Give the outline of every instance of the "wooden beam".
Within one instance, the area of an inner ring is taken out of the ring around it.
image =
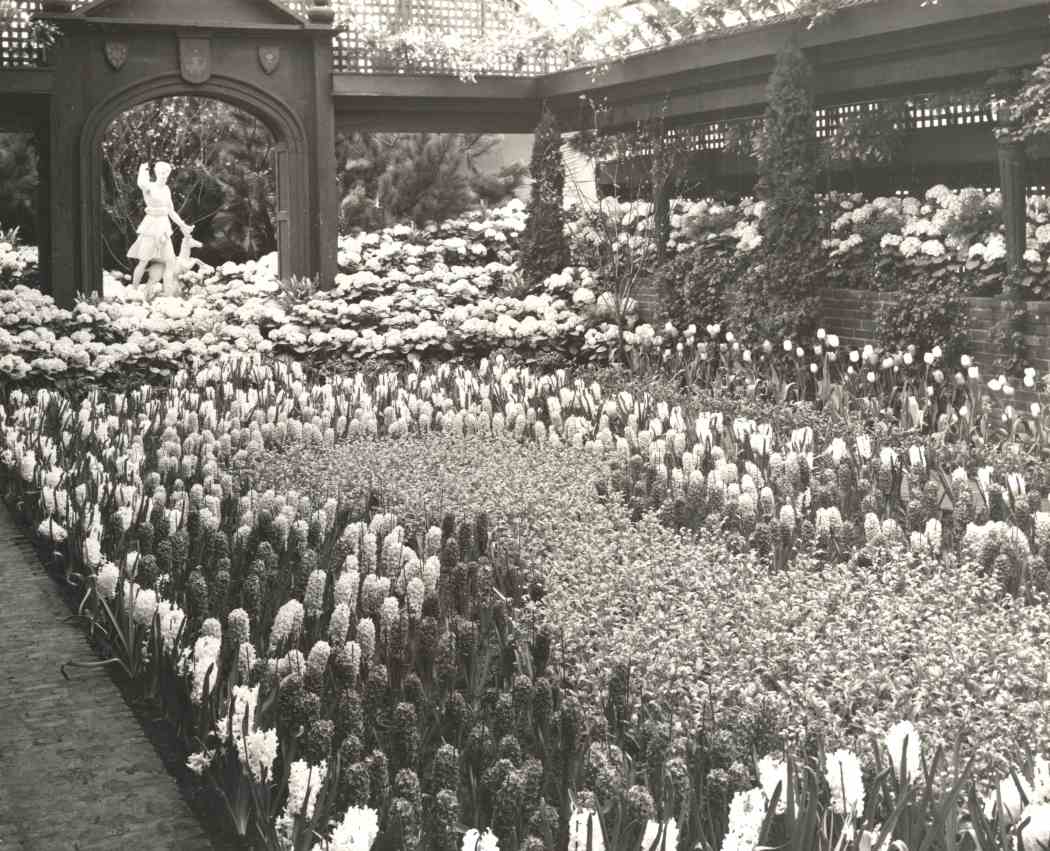
[[[643,53],[608,65],[608,70],[596,77],[589,66],[540,77],[537,93],[541,98],[558,98],[625,86],[747,60],[774,57],[789,37],[795,36],[804,49],[882,36],[898,40],[906,31],[983,19],[982,27],[992,20],[1017,13],[1034,13],[1046,19],[1046,0],[953,0],[949,3],[923,6],[913,0],[885,0],[840,10],[807,30],[805,20],[791,20],[728,34],[714,34],[660,50]]]
[[[524,105],[514,111],[477,106],[471,109],[436,108],[432,105],[415,108],[402,108],[404,104],[381,105],[377,104],[350,104],[337,100],[336,115],[336,132],[343,133],[359,131],[396,132],[531,133],[540,119],[539,104]]]
[[[1050,26],[1045,9],[1023,9],[1007,20],[1005,16],[972,22],[963,28],[955,23],[926,31],[920,40],[917,33],[885,37],[862,43],[828,45],[808,52],[814,68],[815,91],[819,105],[946,90],[980,84],[1001,68],[1037,65],[1050,42]],[[688,77],[652,78],[607,92],[599,90],[594,95],[606,97],[610,112],[603,118],[611,126],[625,126],[663,114],[670,121],[710,121],[754,114],[764,109],[767,83],[775,58],[771,55],[698,70]],[[580,96],[554,98],[552,105],[565,126],[574,126],[580,113]]]
[[[388,132],[468,132],[515,133],[532,132],[539,119],[541,103],[534,97],[536,78],[480,77],[477,83],[468,83],[453,77],[406,75],[371,75],[337,72],[333,77],[333,91],[335,96],[337,133],[361,130]]]
[[[49,95],[52,89],[53,75],[51,69],[0,69],[0,96],[13,95]]]
[[[476,83],[466,82],[451,76],[436,76],[400,74],[360,74],[349,72],[337,72],[332,75],[334,96],[339,97],[414,99],[426,99],[434,101],[458,100],[464,102],[491,100],[517,101],[535,99],[538,78],[506,77],[479,77]]]

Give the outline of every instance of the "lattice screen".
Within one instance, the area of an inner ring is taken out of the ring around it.
[[[512,0],[333,0],[338,19],[351,18],[369,27],[398,29],[404,24],[418,25],[433,33],[458,33],[467,41],[504,30],[518,12]],[[400,57],[379,56],[351,33],[339,33],[333,39],[334,70],[362,73],[388,72],[397,67],[408,73],[447,74],[455,71],[433,63],[406,69]],[[23,15],[0,30],[0,68],[26,68],[40,65],[43,57],[41,48],[33,34],[30,16],[41,9],[41,0],[0,0],[17,5]],[[531,57],[520,60],[513,55],[501,58],[492,68],[483,69],[486,73],[527,76],[545,73],[548,64],[543,57]],[[302,14],[308,5],[304,0],[285,0],[284,5]],[[87,0],[74,0],[75,8]]]
[[[922,130],[960,126],[990,124],[992,120],[987,104],[974,100],[959,99],[948,102],[934,95],[910,97],[907,104],[907,115],[904,129]],[[817,131],[819,138],[829,135],[840,121],[879,111],[883,108],[883,102],[862,102],[817,109]]]
[[[0,27],[0,68],[19,68],[32,67],[40,64],[43,58],[42,51],[34,36],[30,16],[41,8],[39,0],[7,0],[23,13]]]
[[[903,129],[918,130],[944,128],[956,126],[992,124],[992,118],[987,106],[982,102],[962,100],[946,103],[939,98],[932,96],[919,96],[909,99]],[[756,126],[757,119],[752,118],[728,122],[716,122],[693,128],[695,139],[686,149],[697,151],[723,151],[730,131],[747,133]],[[816,124],[818,138],[827,138],[841,121],[859,116],[867,112],[877,112],[883,108],[884,102],[864,102],[833,106],[817,109]],[[683,131],[677,130],[676,134],[681,138]]]
[[[518,11],[511,0],[335,0],[334,4],[340,17],[351,18],[366,30],[371,28],[396,29],[405,24],[420,27],[435,34],[456,33],[469,42],[506,29]],[[433,62],[409,65],[404,57],[377,55],[352,32],[336,36],[334,43],[334,70],[361,73],[382,73],[399,69],[405,73],[444,74],[454,73],[455,69]],[[517,76],[530,76],[546,72],[548,64],[543,57],[527,57],[505,56],[484,72]]]

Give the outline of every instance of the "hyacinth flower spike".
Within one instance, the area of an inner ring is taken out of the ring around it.
[[[141,589],[133,583],[118,581],[117,600],[118,606],[123,608],[124,619],[118,618],[104,596],[96,594],[96,598],[109,620],[110,627],[118,642],[112,649],[120,654],[104,660],[85,662],[68,660],[59,667],[63,678],[70,679],[65,669],[69,667],[88,668],[98,668],[110,665],[118,665],[132,681],[142,675],[149,661],[142,653],[142,629],[152,629],[154,635],[160,629],[157,615],[158,599],[155,592]]]

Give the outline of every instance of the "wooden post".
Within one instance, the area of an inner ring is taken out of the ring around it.
[[[1001,135],[997,141],[998,168],[1003,204],[1003,213],[1006,230],[1007,262],[1008,270],[1012,272],[1022,268],[1026,242],[1026,158],[1024,142],[1015,139],[1008,135]]]
[[[662,260],[666,257],[667,245],[670,235],[670,177],[665,146],[664,129],[662,121],[658,126],[653,145],[653,156],[651,175],[654,227],[658,260]]]
[[[314,78],[312,152],[312,173],[313,219],[311,223],[312,272],[318,276],[321,288],[332,288],[337,271],[338,207],[337,181],[335,155],[335,103],[331,84],[333,61],[331,30],[321,30],[315,36],[313,42],[313,72]],[[311,23],[331,28],[334,17],[328,0],[315,0],[308,13]]]
[[[50,110],[49,106],[44,108],[44,114],[38,119],[35,129],[35,143],[37,155],[38,181],[36,203],[36,235],[38,250],[38,269],[40,289],[53,295],[51,244],[51,153]]]
[[[666,258],[668,243],[670,236],[670,181],[666,178],[655,183],[653,194],[655,235],[657,242],[657,256],[660,261]]]

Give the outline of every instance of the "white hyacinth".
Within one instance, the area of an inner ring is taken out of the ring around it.
[[[318,793],[324,784],[327,772],[327,761],[322,761],[319,765],[311,766],[306,761],[301,759],[291,763],[288,781],[288,794],[285,810],[286,816],[293,817],[301,814],[308,822],[312,817]]]
[[[768,801],[772,800],[773,795],[779,784],[780,790],[777,808],[777,814],[785,813],[786,807],[788,776],[786,763],[781,759],[773,755],[767,755],[760,760],[757,767],[760,786]]]
[[[761,788],[757,787],[746,791],[738,791],[730,804],[728,830],[723,840],[721,851],[754,851],[758,843],[762,825],[767,814],[766,796]]]
[[[604,838],[599,817],[593,810],[586,808],[575,808],[570,818],[568,851],[605,851]],[[486,847],[479,845],[479,851],[496,851],[499,845]],[[590,844],[588,844],[588,835],[590,831]]]
[[[490,829],[486,829],[483,833],[474,828],[470,828],[464,835],[461,847],[463,851],[499,851],[499,845],[498,840],[494,833]],[[586,847],[586,840],[584,840],[584,847]]]
[[[325,851],[368,851],[374,843],[379,831],[378,814],[373,808],[352,806],[347,811],[342,820],[336,827],[329,842],[324,847]],[[321,843],[314,845],[314,851],[322,851]]]
[[[831,790],[833,808],[838,814],[859,818],[863,811],[865,798],[861,766],[857,757],[850,751],[841,749],[827,756],[826,771],[826,778]]]
[[[911,722],[906,720],[896,723],[887,733],[885,741],[894,770],[900,775],[903,759],[907,773],[907,782],[912,783],[922,778],[921,753],[921,746],[919,733]]]

